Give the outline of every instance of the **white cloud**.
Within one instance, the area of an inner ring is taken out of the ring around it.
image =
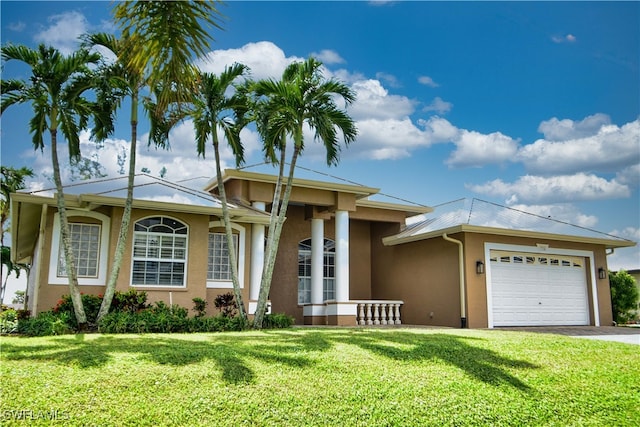
[[[599,131],[603,126],[611,123],[609,116],[601,113],[597,113],[577,122],[569,119],[560,120],[554,117],[549,120],[541,122],[537,131],[542,132],[546,140],[553,141],[563,141],[582,138],[593,135]]]
[[[490,134],[482,134],[475,131],[461,130],[458,139],[455,141],[456,149],[445,162],[451,167],[479,167],[488,164],[499,164],[513,159],[518,149],[518,141],[499,132],[495,132]]]
[[[377,72],[376,74],[376,78],[385,82],[391,87],[394,88],[398,88],[402,86],[400,82],[398,81],[397,77],[391,74],[382,72]]]
[[[251,68],[251,77],[256,80],[268,78],[279,79],[286,67],[293,62],[298,61],[303,61],[305,58],[291,57],[286,57],[283,50],[271,42],[265,41],[249,43],[237,49],[217,50],[211,52],[203,58],[200,59],[195,62],[198,67],[205,72],[220,73],[224,70],[224,68],[237,62],[247,65]]]
[[[71,11],[51,16],[48,20],[50,26],[36,33],[34,37],[35,41],[44,43],[54,46],[63,53],[67,55],[76,50],[78,45],[78,37],[89,31],[89,25],[84,15],[76,11]]]
[[[567,203],[557,203],[559,204],[545,205],[532,205],[516,204],[510,205],[511,208],[537,215],[544,218],[548,218],[559,221],[576,225],[587,228],[594,228],[598,222],[598,217],[591,215],[587,215],[579,211],[579,210],[575,205]]]
[[[432,103],[424,107],[422,111],[427,112],[434,111],[440,114],[443,114],[450,111],[454,105],[452,103],[444,101],[439,97],[435,97]]]
[[[435,88],[435,87],[439,87],[439,84],[434,81],[431,77],[427,76],[421,76],[419,77],[418,78],[418,82],[423,85]]]
[[[637,244],[635,247],[616,249],[613,254],[607,257],[608,269],[614,271],[618,271],[621,269],[628,270],[640,268],[640,248]],[[630,226],[619,230],[615,229],[607,234],[609,234],[627,239],[637,243],[640,242],[640,228],[635,226]]]
[[[554,43],[559,43],[557,44],[564,43],[573,43],[577,41],[577,37],[575,35],[571,34],[567,34],[563,36],[556,35],[552,36],[551,39]]]
[[[593,115],[580,122],[553,119],[541,124],[541,129],[550,140],[542,139],[521,148],[518,154],[518,159],[523,162],[528,171],[539,174],[570,173],[581,171],[600,171],[609,172],[640,164],[640,119],[626,124],[621,127],[609,124],[609,118],[604,115]]]
[[[631,186],[638,186],[640,183],[640,164],[636,164],[622,170],[616,174],[616,180],[621,183],[630,185]]]
[[[355,120],[370,119],[401,119],[408,116],[414,112],[416,103],[408,98],[403,96],[395,95],[390,95],[378,80],[369,79],[358,81],[352,84],[352,90],[356,93],[357,99],[349,108],[349,113]]]
[[[517,181],[510,183],[497,179],[481,185],[468,185],[471,190],[478,193],[505,198],[509,204],[522,203],[540,204],[575,201],[590,201],[630,197],[629,187],[614,180],[609,181],[603,178],[591,174],[579,173],[578,174],[546,177],[527,175],[520,177]]]
[[[338,53],[332,50],[328,49],[324,49],[319,52],[314,52],[310,55],[321,61],[325,64],[340,64],[346,62]]]
[[[10,31],[21,32],[26,28],[27,24],[22,21],[17,21],[19,22],[9,23],[7,27]]]

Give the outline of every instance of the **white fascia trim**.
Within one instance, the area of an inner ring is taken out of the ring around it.
[[[237,259],[238,269],[238,279],[240,288],[244,288],[245,250],[245,236],[246,232],[244,227],[235,223],[231,223],[231,228],[238,231],[238,255]],[[233,284],[231,280],[218,281],[214,280],[207,280],[206,287],[210,288],[233,289]],[[211,221],[209,224],[209,229],[220,227],[224,227],[224,221]]]
[[[98,277],[94,278],[78,277],[78,285],[106,286],[106,280],[108,264],[110,221],[110,217],[94,211],[67,210],[67,217],[88,217],[101,220],[101,235],[98,271]],[[54,285],[68,285],[69,281],[68,277],[61,277],[57,276],[57,265],[60,254],[61,234],[61,230],[59,213],[55,212],[52,234],[51,253],[49,264],[49,268],[48,283]]]
[[[487,306],[488,328],[494,328],[493,317],[492,292],[492,283],[490,255],[491,250],[502,250],[514,252],[522,252],[538,254],[577,256],[589,259],[591,284],[591,288],[593,308],[593,318],[595,326],[600,326],[599,310],[597,290],[597,284],[594,257],[595,258],[593,251],[556,248],[545,245],[533,246],[515,245],[485,242],[484,247],[485,268],[486,280]]]

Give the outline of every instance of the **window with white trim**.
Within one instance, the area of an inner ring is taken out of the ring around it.
[[[133,286],[165,286],[184,287],[186,283],[186,277],[188,230],[187,226],[179,221],[168,217],[151,217],[136,221],[134,228],[133,259],[132,276],[131,282]]]
[[[312,255],[311,244],[311,239],[307,239],[299,243],[298,260],[298,304],[304,304],[311,303],[311,259]],[[335,299],[335,242],[330,239],[324,239],[323,266],[323,301]]]
[[[230,256],[225,233],[215,232],[210,232],[208,238],[208,265],[207,280],[216,281],[232,281]],[[232,237],[236,261],[238,258],[238,234],[233,234]]]
[[[67,213],[71,245],[74,255],[74,260],[79,285],[106,286],[109,254],[110,217],[95,211],[80,211],[69,209]],[[51,253],[48,261],[49,265],[48,272],[48,283],[52,285],[68,285],[68,279],[61,231],[60,216],[56,211],[54,215],[51,237]]]
[[[101,228],[100,224],[69,223],[70,235],[70,243],[73,253],[74,262],[78,278],[94,278],[98,277],[100,253],[100,246]],[[57,277],[67,277],[67,273],[66,264],[62,239],[60,239],[57,273]]]

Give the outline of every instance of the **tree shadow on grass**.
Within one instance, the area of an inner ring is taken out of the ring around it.
[[[132,354],[160,365],[183,366],[212,360],[221,371],[221,378],[225,383],[238,385],[256,383],[256,374],[250,366],[250,360],[256,360],[271,364],[280,364],[289,369],[303,369],[315,363],[318,355],[327,352],[337,344],[355,345],[374,354],[400,362],[407,362],[423,360],[438,360],[458,368],[471,377],[494,386],[507,385],[526,392],[531,388],[509,372],[509,368],[524,369],[533,369],[538,367],[525,361],[506,358],[494,351],[470,344],[479,338],[457,336],[453,334],[426,334],[397,331],[345,330],[331,329],[268,331],[258,333],[217,333],[192,339],[189,335],[169,335],[155,334],[135,336],[128,335],[70,336],[48,338],[50,345],[25,346],[2,343],[2,358],[6,360],[19,360],[42,361],[75,366],[87,369],[104,367],[120,353]]]
[[[439,360],[460,369],[470,376],[485,383],[496,386],[503,384],[511,386],[523,391],[532,390],[529,386],[506,370],[510,368],[524,369],[535,369],[540,367],[524,360],[516,360],[507,358],[494,351],[469,344],[468,340],[479,340],[479,338],[462,337],[448,334],[417,334],[405,332],[384,333],[351,334],[347,337],[339,336],[345,341],[382,356],[398,361]]]
[[[49,337],[51,344],[47,345],[26,346],[3,343],[2,350],[2,358],[6,360],[22,360],[52,362],[65,366],[77,366],[84,369],[100,368],[112,361],[117,354],[126,353],[136,355],[141,358],[161,365],[184,366],[209,360],[215,362],[221,372],[221,379],[228,384],[247,384],[255,382],[255,374],[247,362],[251,359],[257,359],[272,364],[278,363],[291,368],[303,368],[311,364],[305,344],[306,336],[300,341],[281,335],[265,335],[232,334],[217,333],[203,339],[189,339],[188,335],[153,334],[136,336],[126,335],[85,336],[81,334],[74,336]],[[314,343],[310,347],[317,348]]]

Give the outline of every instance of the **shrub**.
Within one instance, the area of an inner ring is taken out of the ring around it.
[[[227,317],[233,317],[237,315],[238,306],[234,296],[231,292],[227,292],[229,293],[217,295],[214,301],[215,307],[219,309],[222,316]]]
[[[30,310],[24,309],[18,309],[20,310],[16,310],[18,320],[23,320],[29,318],[31,314]]]
[[[81,294],[82,301],[87,319],[87,322],[91,325],[95,324],[98,312],[103,299],[102,295]],[[77,322],[72,300],[70,295],[63,295],[52,311],[56,314],[61,314],[66,313],[68,316],[68,326],[72,329],[77,329]]]
[[[37,336],[60,335],[70,333],[72,332],[72,328],[70,328],[71,319],[68,312],[61,312],[57,313],[53,311],[41,312],[35,317],[24,319],[19,321],[17,331],[18,333],[30,336]]]
[[[624,270],[620,270],[618,273],[609,272],[609,277],[611,293],[612,308],[614,320],[618,323],[625,323],[631,320],[635,314],[630,311],[636,309],[638,301],[639,295],[636,285],[635,279]]]
[[[197,297],[196,297],[192,300],[194,303],[194,307],[193,309],[196,313],[196,317],[201,317],[205,316],[206,312],[207,301],[201,298]]]
[[[295,319],[292,317],[283,313],[266,314],[263,323],[263,328],[268,329],[283,329],[291,327],[294,323]]]
[[[0,312],[0,335],[10,334],[17,331],[18,323],[18,315],[15,309],[7,309]]]
[[[126,292],[122,292],[116,291],[111,305],[110,311],[139,312],[137,311],[143,310],[149,307],[146,303],[147,301],[147,293],[143,291],[138,292],[134,288]]]

